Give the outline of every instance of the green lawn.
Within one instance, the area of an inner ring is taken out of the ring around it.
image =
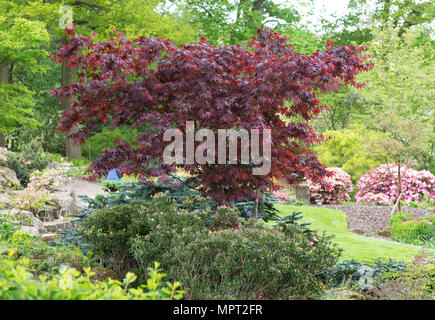
[[[384,240],[370,238],[351,232],[347,229],[347,218],[345,213],[336,210],[304,206],[280,205],[276,205],[282,216],[290,214],[294,211],[302,211],[304,218],[300,221],[313,223],[310,227],[312,230],[323,231],[336,236],[334,240],[344,251],[341,260],[354,259],[360,262],[370,263],[377,259],[386,260],[391,257],[394,261],[404,261],[408,262],[412,260],[414,256],[421,254],[423,248],[418,246],[410,245]],[[435,250],[424,248],[424,252],[427,257],[435,258]]]

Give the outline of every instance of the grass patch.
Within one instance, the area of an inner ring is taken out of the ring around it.
[[[345,213],[337,210],[304,206],[280,205],[275,206],[280,211],[282,216],[290,214],[294,211],[302,211],[304,218],[299,221],[306,222],[312,222],[311,229],[336,235],[335,241],[340,247],[344,249],[341,260],[354,259],[362,263],[371,263],[378,259],[386,261],[390,258],[396,261],[402,261],[409,262],[416,256],[424,253],[425,256],[435,258],[435,250],[413,245],[409,245],[386,240],[376,239],[359,235],[348,230],[347,225],[347,218]]]

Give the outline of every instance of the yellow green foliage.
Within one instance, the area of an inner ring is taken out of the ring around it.
[[[361,127],[354,126],[352,128],[340,130],[328,130],[322,134],[326,137],[332,137],[332,139],[319,146],[315,147],[315,152],[317,152],[321,163],[328,167],[338,167],[349,173],[354,184],[356,183],[361,175],[370,171],[370,169],[375,167],[384,162],[383,159],[376,154],[370,154],[368,149],[369,147],[366,143],[370,137],[372,138],[380,134]]]

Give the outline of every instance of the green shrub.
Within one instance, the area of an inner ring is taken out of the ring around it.
[[[19,153],[8,153],[7,158],[7,166],[15,171],[18,179],[23,187],[26,187],[30,179],[31,173],[36,170],[43,171],[52,162],[52,158],[47,154],[43,152],[41,141],[35,139],[27,145],[23,147],[23,150]]]
[[[370,278],[374,281],[370,285],[378,285],[381,283],[385,273],[397,273],[406,270],[407,264],[400,261],[395,261],[390,258],[386,263],[380,260],[375,261],[374,265],[369,265],[363,264],[353,259],[351,260],[346,260],[342,261],[333,267],[329,272],[325,274],[325,281],[327,281],[330,286],[335,288],[346,285],[355,289],[360,289],[359,286],[363,280]]]
[[[5,214],[0,214],[0,242],[4,242],[9,240],[14,234],[14,233],[20,229],[20,227],[13,217],[11,215]]]
[[[85,221],[83,227],[79,229],[85,240],[90,246],[90,250],[96,254],[103,262],[118,274],[122,276],[126,274],[129,270],[134,270],[136,265],[134,258],[130,252],[131,242],[136,235],[148,234],[150,230],[148,219],[149,211],[145,209],[145,202],[136,201],[132,203],[99,210]]]
[[[318,277],[335,264],[339,255],[339,250],[328,246],[328,240],[324,238],[314,246],[310,246],[311,240],[298,229],[294,228],[291,236],[267,225],[245,225],[239,229],[228,229],[215,232],[207,232],[193,233],[193,230],[188,229],[177,237],[178,246],[174,247],[170,252],[175,263],[171,270],[172,277],[180,277],[185,285],[188,299],[287,299],[308,298],[322,294],[324,287]]]
[[[405,221],[412,220],[413,216],[413,214],[412,213],[408,214],[404,213],[400,211],[398,212],[397,212],[389,219],[389,223],[392,225],[396,223],[399,223]]]
[[[361,175],[367,172],[372,168],[376,167],[383,162],[382,161],[365,150],[365,142],[367,141],[367,137],[376,135],[378,134],[362,127],[354,127],[354,128],[339,130],[328,130],[322,134],[326,137],[332,136],[334,138],[314,148],[314,151],[318,153],[319,160],[324,165],[328,167],[337,167],[342,169],[349,174],[354,185],[357,183]]]
[[[136,288],[128,288],[136,280],[136,276],[131,273],[127,274],[122,284],[120,281],[110,279],[106,282],[100,281],[90,281],[93,274],[90,268],[86,268],[83,275],[78,271],[73,268],[62,268],[59,273],[50,278],[42,275],[36,280],[29,267],[29,259],[14,260],[9,257],[2,256],[0,259],[0,300],[148,300],[181,299],[183,294],[178,288],[180,284],[178,283],[171,284],[167,282],[167,287],[162,287],[161,280],[166,276],[158,270],[159,264],[149,270],[150,277],[146,285]]]
[[[79,226],[98,210],[111,208],[115,211],[117,210],[116,206],[132,204],[132,202],[139,201],[149,202],[152,201],[152,197],[158,193],[167,192],[170,199],[174,200],[177,208],[191,211],[196,210],[204,211],[209,209],[213,212],[217,210],[217,204],[209,199],[202,198],[192,184],[186,182],[185,178],[175,177],[172,182],[180,184],[178,186],[157,182],[152,185],[146,183],[136,182],[130,182],[112,183],[107,186],[109,192],[104,195],[97,195],[94,200],[86,196],[80,196],[88,205],[82,209],[80,213],[74,216]],[[83,239],[83,237],[76,228],[71,228],[60,231],[62,237],[54,243],[61,246],[68,245],[78,246],[85,254],[89,251],[89,246]],[[268,194],[262,194],[263,198],[258,203],[258,218],[267,221],[278,219],[278,212],[274,205],[277,199]],[[255,201],[241,202],[235,204],[238,210],[239,216],[245,218],[251,218],[254,214]]]
[[[414,244],[419,245],[423,245],[435,237],[435,229],[434,225],[425,219],[417,219],[413,220],[394,223],[391,227],[390,235],[394,240],[406,243]]]
[[[130,143],[134,142],[139,134],[138,130],[128,127],[116,128],[113,130],[111,130],[106,127],[104,127],[101,132],[95,134],[91,136],[86,140],[86,144],[82,148],[82,154],[92,161],[97,159],[104,150],[108,148],[113,148],[116,146],[115,139],[119,139],[126,142]]]
[[[0,300],[7,299],[15,300],[20,299],[31,300],[35,299],[52,300],[134,299],[148,300],[153,299],[181,299],[183,292],[177,289],[181,285],[177,282],[172,284],[168,282],[164,288],[161,282],[166,275],[161,273],[158,264],[154,262],[154,268],[147,268],[147,278],[144,285],[130,288],[136,281],[137,277],[132,273],[126,273],[123,283],[119,282],[115,274],[109,270],[97,266],[93,263],[76,248],[50,246],[36,237],[17,230],[9,239],[0,238]]]
[[[82,254],[79,249],[72,247],[53,247],[42,241],[39,238],[30,236],[29,234],[19,231],[14,233],[7,243],[3,243],[2,247],[13,248],[17,258],[28,258],[29,262],[28,267],[31,268],[35,275],[52,274],[58,272],[61,265],[67,265],[82,272],[86,269],[85,268],[94,266],[90,259]]]
[[[178,209],[172,200],[165,196],[156,196],[151,202],[137,201],[127,204],[98,210],[85,221],[80,231],[86,241],[90,246],[90,250],[109,267],[121,276],[125,275],[128,271],[135,270],[140,266],[132,252],[133,242],[138,238],[143,237],[149,244],[144,252],[147,258],[145,263],[139,263],[145,270],[148,265],[157,259],[166,267],[166,262],[164,254],[172,244],[173,235],[189,226],[196,226],[200,229],[205,227],[204,213]],[[167,234],[151,232],[155,229],[166,230]],[[146,260],[142,257],[141,261]]]
[[[238,217],[238,210],[234,208],[221,207],[212,215],[210,209],[202,210],[194,210],[188,200],[184,202],[181,208],[166,195],[157,194],[148,202],[137,202],[126,205],[100,210],[90,216],[81,229],[85,240],[89,242],[91,249],[96,256],[103,259],[105,264],[123,273],[134,270],[138,276],[140,284],[147,276],[147,266],[154,261],[160,261],[164,270],[168,270],[168,277],[171,282],[179,277],[187,283],[183,285],[190,299],[241,299],[305,297],[318,294],[324,289],[318,277],[335,264],[341,251],[330,243],[329,237],[306,233],[297,225],[287,227],[282,231],[260,223],[255,225],[252,219],[245,221]]]

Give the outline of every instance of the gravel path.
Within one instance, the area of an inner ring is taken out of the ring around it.
[[[317,207],[339,210],[347,214],[348,229],[359,234],[370,235],[374,235],[386,229],[389,225],[389,220],[392,207],[388,206],[353,205],[321,205]],[[402,207],[402,211],[406,213],[412,213],[416,218],[421,217],[427,214],[433,214],[430,210],[422,208]]]

